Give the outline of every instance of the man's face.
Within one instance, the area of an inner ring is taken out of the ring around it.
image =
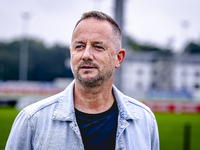
[[[70,50],[71,54],[71,65],[72,71],[75,77],[81,84],[92,87],[102,85],[100,84],[104,83],[109,80],[113,80],[115,67],[116,67],[117,59],[117,54],[115,49],[114,51],[114,47],[115,47],[113,43],[114,35],[111,25],[106,21],[101,21],[97,20],[90,18],[92,19],[88,19],[81,21],[75,29],[72,38]]]

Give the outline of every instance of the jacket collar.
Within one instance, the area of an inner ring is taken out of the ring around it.
[[[70,121],[74,121],[76,120],[75,117],[74,102],[73,98],[74,99],[73,93],[74,89],[75,79],[64,91],[60,93],[59,101],[58,102],[57,107],[56,107],[52,116],[52,120]],[[123,94],[113,85],[113,93],[115,98],[117,102],[119,113],[122,118],[126,120],[130,120],[139,119],[139,118],[130,102],[129,103],[129,98]]]
[[[74,99],[73,93],[75,81],[74,79],[67,88],[62,92],[60,94],[59,100],[56,108],[55,109],[54,114],[53,112],[52,119],[55,120],[70,121],[74,121],[75,117],[74,104],[73,98]]]
[[[117,102],[119,113],[122,118],[126,120],[139,120],[140,118],[137,114],[134,108],[134,106],[130,101],[131,98],[127,96],[122,93],[113,85],[113,90],[114,96]]]

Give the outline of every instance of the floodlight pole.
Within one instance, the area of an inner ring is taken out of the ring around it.
[[[125,40],[124,36],[123,23],[123,12],[124,4],[124,0],[115,0],[115,20],[118,24],[121,30],[122,36],[122,48],[125,48]],[[122,85],[121,87],[122,83],[121,85],[122,81],[122,66],[118,68],[117,67],[114,79],[114,83],[117,88],[121,91],[123,92]]]
[[[20,49],[19,66],[19,80],[21,80],[22,82],[22,80],[26,81],[27,80],[28,68],[28,44],[27,33],[26,33],[28,29],[28,21],[30,18],[30,16],[28,12],[26,12],[22,14],[22,37],[20,45]]]

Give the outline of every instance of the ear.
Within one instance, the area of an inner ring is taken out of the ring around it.
[[[123,61],[124,61],[125,57],[125,52],[126,54],[125,49],[120,49],[117,54],[117,61],[115,67],[115,68],[119,68]]]

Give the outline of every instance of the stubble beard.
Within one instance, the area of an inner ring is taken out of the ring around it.
[[[100,86],[110,79],[114,72],[114,71],[110,69],[106,71],[104,69],[101,71],[99,70],[99,66],[95,66],[98,68],[96,68],[98,72],[98,74],[96,76],[85,78],[82,77],[80,73],[79,74],[80,69],[78,69],[74,72],[75,80],[76,78],[78,82],[83,85],[89,87],[96,87]],[[88,74],[91,72],[86,72],[88,71],[84,72],[84,74]]]
[[[79,82],[80,83],[85,86],[90,87],[95,87],[100,86],[103,82],[103,76],[102,78],[99,74],[94,77],[90,78],[85,78],[87,79],[83,78],[82,77],[78,72],[76,78]]]

